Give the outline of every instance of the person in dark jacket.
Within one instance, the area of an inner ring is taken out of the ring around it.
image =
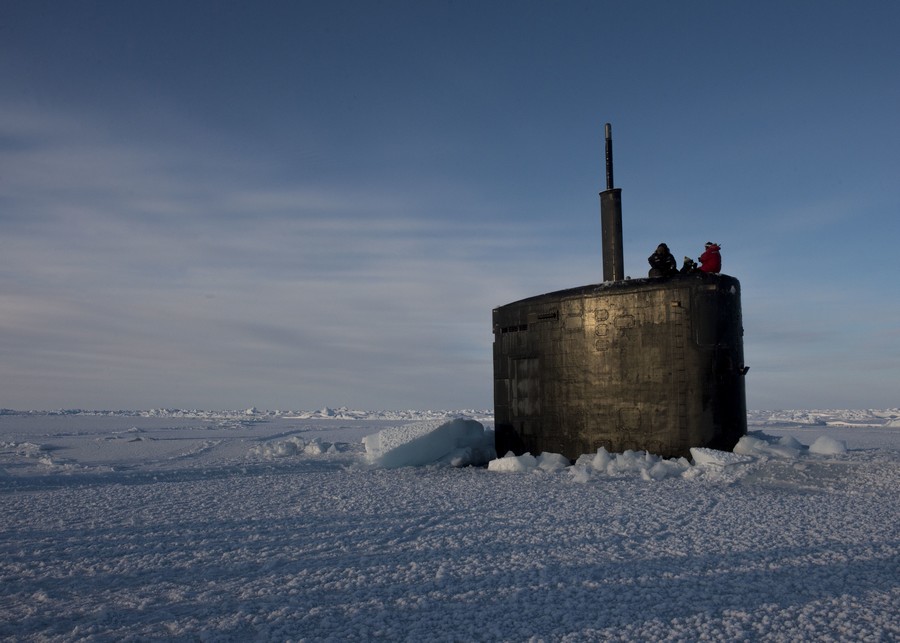
[[[676,260],[669,250],[665,243],[660,243],[654,253],[647,259],[651,267],[649,274],[650,277],[661,277],[674,275],[678,273]]]
[[[707,273],[717,273],[721,272],[721,264],[720,247],[717,243],[711,242],[705,243],[705,251],[699,258],[700,266],[700,270]]]
[[[685,256],[683,264],[680,270],[680,274],[689,274],[697,272],[698,268],[696,263],[691,257]]]

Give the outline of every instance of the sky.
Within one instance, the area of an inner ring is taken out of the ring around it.
[[[274,2],[0,1],[0,407],[22,409],[228,408],[311,409],[328,405],[370,409],[492,408],[491,310],[524,297],[603,281],[598,192],[604,189],[603,125],[613,124],[616,187],[622,188],[625,273],[645,277],[648,255],[664,240],[678,258],[699,255],[708,239],[722,244],[723,272],[741,280],[748,408],[888,408],[900,405],[900,301],[895,257],[900,231],[900,4],[886,1],[639,2]]]

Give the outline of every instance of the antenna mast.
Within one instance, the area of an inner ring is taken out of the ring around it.
[[[621,189],[613,187],[613,161],[611,123],[606,123],[605,131],[606,175],[607,189],[600,193],[602,239],[603,281],[616,281],[624,279],[623,243],[622,234]]]

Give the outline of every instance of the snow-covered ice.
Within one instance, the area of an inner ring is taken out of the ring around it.
[[[555,454],[494,458],[487,467],[445,467],[492,428],[489,417],[472,413],[267,412],[249,409],[226,413],[169,410],[96,414],[0,414],[0,639],[13,641],[200,640],[228,641],[461,640],[563,641],[600,640],[900,640],[900,574],[900,410],[750,412],[750,433],[734,453],[694,448],[691,461],[638,452],[585,454],[573,464]]]
[[[376,465],[388,468],[444,463],[454,466],[483,465],[495,458],[493,431],[485,431],[483,424],[471,419],[458,418],[449,421],[439,420],[412,423],[384,429],[363,439],[369,461]]]

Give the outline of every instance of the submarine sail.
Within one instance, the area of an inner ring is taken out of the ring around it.
[[[740,282],[731,275],[699,273],[627,280],[623,276],[621,190],[613,187],[611,127],[606,125],[607,190],[600,192],[604,282],[535,296],[493,309],[493,347],[495,436],[498,455],[549,452],[560,453],[573,460],[604,446],[608,451],[641,450],[667,457],[688,456],[691,446],[730,450],[747,431]]]

